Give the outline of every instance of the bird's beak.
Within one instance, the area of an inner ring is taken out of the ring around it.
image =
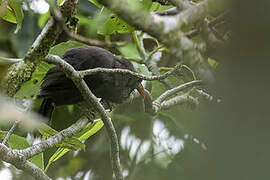
[[[146,97],[146,94],[144,88],[141,83],[139,83],[136,89],[137,89],[137,90],[143,99],[147,98]]]

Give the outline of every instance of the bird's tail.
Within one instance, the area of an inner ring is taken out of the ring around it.
[[[55,107],[53,102],[52,99],[45,98],[42,102],[39,110],[38,113],[44,117],[48,118],[49,120],[50,122],[51,120],[51,119],[54,108]]]

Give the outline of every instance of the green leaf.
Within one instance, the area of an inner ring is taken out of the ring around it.
[[[135,44],[133,43],[129,43],[126,45],[118,48],[118,49],[121,53],[126,59],[137,59],[141,60],[140,54],[139,53],[137,49]]]
[[[161,5],[162,4],[156,3],[158,2],[153,2],[151,7],[150,7],[149,11],[152,12],[158,11]]]
[[[41,135],[45,137],[45,139],[47,139],[52,136],[57,134],[59,132],[55,130],[46,124],[42,124],[42,127],[38,129],[41,134]]]
[[[172,5],[162,5],[156,2],[153,2],[152,5],[149,10],[150,12],[159,11],[165,10],[175,7]]]
[[[3,20],[16,24],[17,22],[17,20],[15,14],[9,5],[8,5],[6,9],[1,12],[0,16]],[[2,4],[2,0],[0,0],[0,4]]]
[[[38,22],[38,24],[40,28],[44,27],[46,23],[50,16],[50,12],[48,11],[45,13],[40,15]]]
[[[9,138],[8,142],[7,142],[9,146],[13,149],[24,149],[30,147],[29,143],[27,142],[26,138],[13,134],[9,137]],[[39,153],[41,154],[38,154],[29,159],[29,161],[33,163],[42,169],[44,169],[43,154],[44,153]],[[0,139],[3,140],[7,133],[6,131],[1,131],[0,129]]]
[[[32,76],[32,79],[23,84],[19,91],[16,93],[15,98],[23,99],[24,98],[33,100],[35,99],[37,94],[39,91],[42,80],[46,73],[53,65],[50,65],[45,62],[41,62],[36,69]]]
[[[47,171],[51,164],[60,158],[68,152],[70,151],[69,149],[61,148],[59,148],[50,158],[47,165],[45,169],[45,173]]]
[[[16,24],[17,22],[16,18],[12,11],[6,10],[8,11],[5,11],[1,17],[3,19],[9,22]]]
[[[128,6],[130,7],[138,10],[139,9],[145,10],[149,10],[152,5],[152,0],[126,0],[127,6]]]
[[[152,71],[151,73],[149,70],[144,64],[140,64],[136,63],[136,70],[140,73],[144,74],[144,75],[148,76],[152,75]]]
[[[19,136],[14,134],[12,134],[9,139],[8,142],[9,146],[14,149],[23,149],[29,147],[29,144],[24,137]],[[2,141],[5,137],[7,133],[8,132],[4,131],[0,130],[0,138]]]
[[[99,28],[98,33],[104,35],[110,35],[116,32],[121,33],[119,34],[123,34],[132,33],[134,30],[135,29],[120,18],[119,17],[115,15],[111,15],[101,27]]]
[[[18,0],[11,0],[10,2],[9,0],[9,5],[10,5],[16,17],[17,22],[17,26],[15,32],[13,33],[17,33],[20,30],[21,26],[24,16],[24,14],[22,8],[22,1]]]
[[[10,0],[8,3],[8,5],[4,11],[1,15],[0,17],[5,20],[12,23],[17,24],[17,26],[15,32],[16,33],[20,30],[24,15],[23,13],[22,6],[22,1],[18,0]],[[0,5],[2,2],[2,0],[0,0]]]
[[[216,69],[219,64],[216,60],[209,58],[208,57],[208,62],[210,66],[214,69]]]
[[[151,8],[152,4],[152,0],[142,0],[140,1],[139,1],[142,5],[143,8],[147,9],[147,10]]]
[[[78,132],[75,136],[80,140],[85,140],[87,139],[98,131],[103,127],[104,123],[103,124],[102,120],[98,119],[100,120],[95,121],[97,122],[92,123],[88,123],[88,124],[82,131]]]
[[[64,42],[59,44],[55,46],[50,49],[49,54],[53,54],[56,55],[61,56],[67,51],[73,48],[81,46],[86,46],[85,44],[74,41],[66,41],[68,42]]]
[[[152,81],[152,88],[151,95],[153,99],[155,99],[161,95],[161,94],[167,90],[167,89],[164,84],[159,81]]]
[[[84,151],[85,147],[85,143],[84,145],[79,139],[75,137],[71,137],[66,139],[61,143],[57,145],[58,147],[67,148],[73,150],[83,149]],[[57,134],[59,132],[55,130],[49,126],[45,124],[43,124],[41,128],[38,129],[39,131],[46,139]]]
[[[60,6],[64,0],[58,0],[57,3],[58,6]]]
[[[97,38],[97,32],[101,26],[102,25],[103,25],[112,13],[108,11],[110,10],[105,9],[100,12],[101,13],[97,12],[93,15],[94,16],[88,17],[78,15],[79,20],[78,24],[79,28],[82,25],[85,30],[86,36],[92,38]]]
[[[70,137],[72,138],[65,139],[62,143],[57,145],[57,147],[66,148],[70,150],[81,150],[79,149],[85,150],[85,144],[83,143],[78,139],[74,137]]]
[[[100,4],[95,0],[88,0],[99,8],[102,8],[104,6]]]
[[[99,119],[93,123],[88,123],[86,127],[81,131],[76,134],[75,136],[80,140],[85,140],[87,139],[98,131],[102,128],[104,124],[103,124],[102,120]],[[57,160],[63,156],[68,152],[70,151],[70,149],[64,148],[59,148],[50,158],[46,167],[45,171],[47,171],[50,165]]]

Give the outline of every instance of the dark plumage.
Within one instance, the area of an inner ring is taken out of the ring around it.
[[[76,87],[74,83],[68,78],[65,75],[58,67],[54,67],[49,70],[45,76],[41,85],[39,94],[38,95],[39,98],[44,98],[43,102],[40,109],[40,114],[41,114],[47,117],[51,116],[51,111],[52,104],[58,105],[62,105],[75,104],[83,100],[83,99],[79,91]],[[100,98],[104,100],[109,101],[115,103],[122,103],[126,99],[127,99],[132,91],[139,86],[141,80],[137,79],[127,74],[98,73],[93,75],[84,77],[84,79],[88,86],[95,95]],[[82,70],[91,69],[99,67],[106,68],[115,68],[128,69],[135,72],[133,65],[127,60],[123,58],[121,59],[116,58],[113,54],[106,50],[102,48],[91,46],[84,46],[69,50],[64,54],[63,59],[68,63],[73,66],[75,70]],[[143,91],[140,86],[138,90],[142,96],[144,96]]]

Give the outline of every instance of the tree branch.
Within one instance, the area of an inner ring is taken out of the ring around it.
[[[182,25],[186,25],[193,24],[199,21],[204,19],[207,15],[212,13],[215,12],[222,12],[223,10],[226,6],[224,5],[225,1],[221,0],[204,0],[196,5],[189,8],[182,12],[178,15],[177,16],[178,21],[181,22]]]
[[[111,43],[100,41],[96,39],[93,39],[87,38],[78,34],[77,34],[74,32],[70,30],[66,27],[62,27],[64,28],[64,30],[68,36],[72,39],[83,43],[91,46],[92,44],[92,46],[107,47],[116,47],[119,46],[115,43]]]
[[[4,64],[5,65],[17,63],[23,60],[24,59],[18,58],[12,58],[0,57],[0,64]]]
[[[23,61],[13,65],[8,74],[3,85],[6,92],[5,92],[8,96],[13,97],[18,90],[19,90],[23,83],[31,79],[33,73],[40,62],[48,53],[50,49],[55,43],[63,29],[59,26],[57,24],[53,18],[50,18],[45,26],[42,31],[36,39],[32,46],[28,51],[25,56]],[[73,15],[76,5],[76,1],[71,0],[67,0],[60,8],[65,12],[65,17]],[[67,8],[67,3],[69,8]]]
[[[26,158],[21,154],[20,154],[0,143],[0,158],[4,161],[9,163],[22,170],[27,172],[37,179],[42,180],[51,180],[51,178],[46,175],[43,170],[38,167],[32,163],[26,160]]]
[[[119,148],[118,140],[116,132],[113,124],[111,120],[107,114],[104,108],[97,98],[91,91],[83,79],[83,76],[78,72],[70,65],[58,56],[48,55],[45,59],[48,63],[52,63],[59,66],[61,69],[66,75],[68,77],[72,80],[77,87],[81,93],[85,101],[89,107],[94,106],[99,114],[100,114],[101,118],[103,121],[110,139],[111,148],[111,152],[112,166],[115,176],[117,180],[122,180],[123,178],[120,165]]]
[[[197,86],[197,85],[201,85],[202,83],[202,81],[200,80],[195,80],[184,84],[182,84],[172,89],[166,91],[157,98],[153,103],[153,108],[156,113],[161,107],[163,101],[170,96],[171,96],[187,88]],[[174,100],[175,102],[173,103],[180,101],[178,98],[176,102],[176,99],[175,99],[170,102],[171,104]],[[163,104],[163,106],[168,106],[165,104],[167,103]]]
[[[166,78],[170,75],[174,73],[182,67],[182,63],[179,63],[171,70],[161,75],[153,76],[148,76],[138,73],[125,69],[118,69],[98,68],[90,69],[88,70],[78,71],[79,75],[83,77],[94,74],[99,73],[117,73],[128,74],[143,80],[153,81],[154,80],[162,80]],[[54,55],[49,55],[46,57],[50,57]]]
[[[204,80],[212,82],[215,81],[211,71],[209,70],[208,65],[204,58],[196,48],[193,42],[185,36],[183,34],[182,29],[183,25],[187,25],[190,23],[196,22],[204,18],[215,9],[221,9],[222,6],[220,5],[223,0],[206,0],[195,6],[188,8],[178,15],[174,16],[160,16],[155,14],[151,14],[145,10],[134,7],[129,6],[127,2],[123,0],[101,0],[99,2],[113,11],[120,17],[136,28],[146,32],[156,38],[165,45],[169,49],[172,56],[178,60],[182,60],[193,68],[195,73],[199,75]],[[139,11],[141,13],[136,13]]]
[[[168,100],[163,101],[160,105],[160,109],[169,109],[169,108],[179,104],[189,104],[193,106],[197,106],[199,103],[197,99],[189,95],[189,93],[187,93],[177,96],[174,97]]]
[[[73,31],[72,29],[68,28],[65,22],[65,20],[62,15],[62,14],[58,8],[55,4],[56,3],[49,2],[51,6],[52,14],[52,15],[57,22],[62,28],[68,36],[72,39],[86,44],[92,46],[109,47],[117,47],[117,44],[113,43],[111,43],[100,41],[96,39],[90,39],[80,35]],[[77,20],[76,21],[77,23]]]
[[[181,10],[189,8],[194,4],[188,0],[169,0],[173,5],[177,7],[178,10]]]
[[[14,150],[12,151],[21,154],[27,159],[28,159],[44,151],[49,148],[56,146],[56,145],[61,143],[64,139],[71,137],[76,133],[83,129],[86,125],[88,123],[88,119],[85,117],[83,117],[78,120],[78,121],[69,127],[63,130],[57,134],[53,136],[52,136],[46,140],[27,148],[22,150]]]
[[[51,179],[44,173],[44,171],[32,163],[26,160],[44,151],[49,148],[54,146],[62,142],[65,138],[70,137],[83,128],[84,128],[88,121],[86,117],[82,117],[81,119],[74,124],[68,128],[40,143],[25,149],[20,149],[20,150],[8,148],[8,147],[4,145],[15,126],[13,126],[4,139],[3,143],[0,143],[0,159],[9,163],[10,163],[19,169],[23,170],[27,172],[37,179],[47,180]],[[39,127],[43,119],[34,113],[29,112],[25,113],[21,112],[17,107],[5,99],[0,98],[0,106],[1,122],[14,121],[22,124],[20,125],[31,124],[35,128]],[[34,123],[33,119],[36,120]]]

